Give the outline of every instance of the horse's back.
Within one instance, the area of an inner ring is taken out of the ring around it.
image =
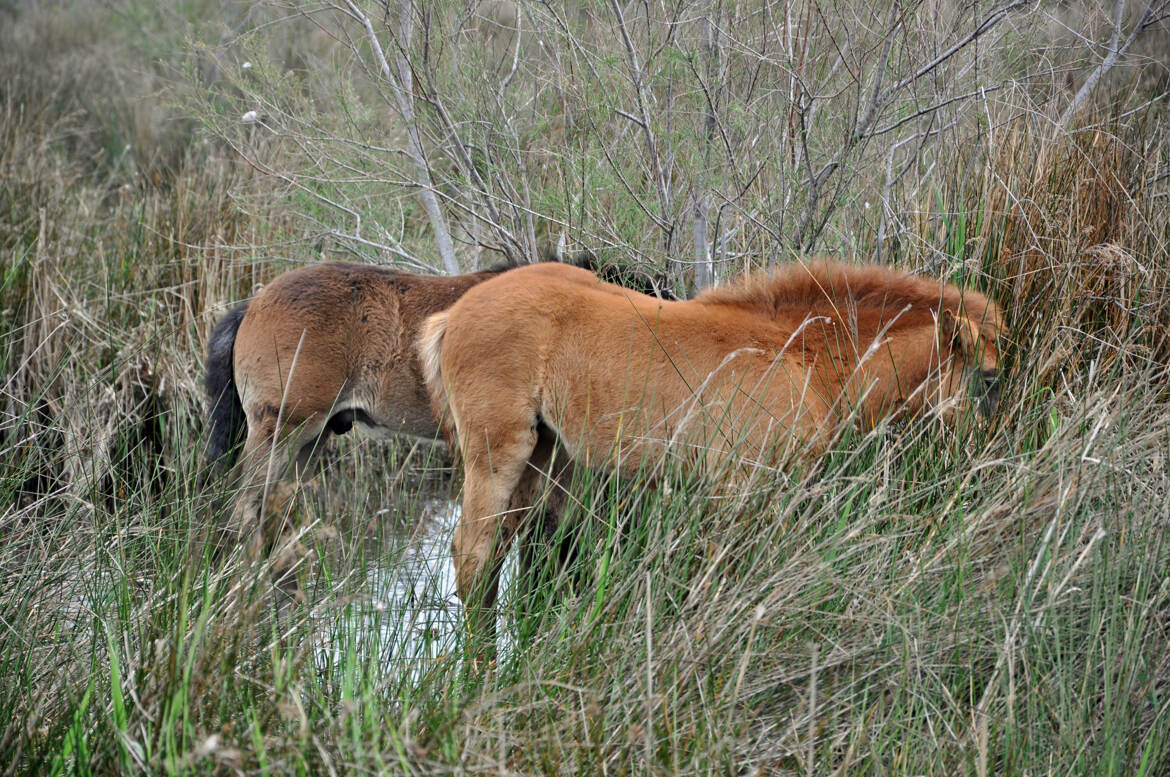
[[[675,304],[601,281],[592,272],[568,265],[545,263],[516,268],[472,288],[450,309],[447,325],[451,343],[458,352],[444,357],[444,362],[457,366],[464,362],[477,365],[486,357],[498,364],[500,359],[541,360],[551,357],[553,351],[566,348],[592,350],[597,342],[609,342],[632,328],[644,328],[641,322],[658,320],[661,306]]]
[[[448,311],[441,360],[443,373],[459,412],[488,420],[522,411],[514,406],[523,405],[555,429],[569,448],[591,460],[608,457],[618,436],[637,437],[654,449],[678,430],[695,404],[723,405],[725,420],[756,412],[747,407],[737,386],[757,383],[778,355],[776,326],[767,318],[732,308],[715,308],[691,302],[668,302],[607,284],[586,272],[559,266],[534,266],[514,270],[473,289]],[[705,421],[692,424],[697,443],[706,443],[715,430]]]

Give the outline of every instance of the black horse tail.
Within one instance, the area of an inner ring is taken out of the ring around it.
[[[205,386],[209,402],[209,426],[205,461],[210,469],[222,472],[233,464],[246,428],[246,419],[234,378],[234,346],[239,328],[248,306],[248,302],[243,302],[230,311],[216,324],[210,339],[206,363]]]

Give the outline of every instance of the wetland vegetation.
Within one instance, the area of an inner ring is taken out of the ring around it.
[[[1005,774],[1160,775],[1170,769],[1170,28],[1166,1],[960,2],[950,0],[799,2],[282,2],[0,1],[0,774]],[[504,647],[491,669],[467,663],[447,552],[460,476],[439,445],[339,440],[324,476],[274,503],[300,535],[300,589],[274,592],[265,575],[215,563],[203,549],[216,520],[198,476],[204,440],[203,354],[214,319],[280,271],[301,263],[341,258],[434,273],[471,269],[551,247],[595,253],[687,291],[747,269],[818,253],[918,270],[980,288],[1003,307],[1010,334],[1002,357],[1009,376],[995,420],[951,433],[928,421],[845,436],[819,458],[783,471],[759,470],[733,495],[670,471],[657,489],[587,473],[571,490],[585,552],[534,587],[506,585],[500,608]]]

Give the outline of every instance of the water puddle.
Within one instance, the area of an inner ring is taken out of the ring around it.
[[[374,658],[399,665],[416,680],[432,662],[458,649],[458,634],[463,625],[462,606],[456,592],[456,582],[450,547],[453,534],[462,510],[458,500],[436,496],[419,499],[412,507],[414,514],[399,531],[387,526],[367,556],[370,562],[353,570],[354,579],[345,581],[342,589],[352,593],[341,607],[332,602],[322,602],[318,617],[325,621],[320,655],[323,660]],[[505,562],[500,585],[506,589],[515,577],[515,551]],[[392,509],[379,511],[389,524],[395,522]],[[506,654],[509,640],[506,635],[499,648]]]

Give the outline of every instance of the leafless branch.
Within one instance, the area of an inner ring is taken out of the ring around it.
[[[409,152],[415,167],[419,195],[433,230],[439,254],[445,270],[452,275],[460,271],[451,236],[430,179],[430,169],[420,135],[413,105],[412,74],[406,56],[400,52],[396,57],[397,74],[392,70],[370,19],[350,0],[344,0],[350,13],[363,26],[382,75],[391,86],[401,118],[407,131]],[[408,43],[412,35],[413,20],[409,0],[401,0],[399,7],[399,27],[396,34],[404,44]]]
[[[1142,14],[1141,19],[1136,23],[1123,43],[1119,43],[1121,36],[1124,16],[1127,0],[1115,0],[1112,35],[1107,54],[1085,81],[1056,123],[1056,129],[1061,130],[1066,129],[1102,78],[1113,68],[1141,33],[1148,27],[1160,20],[1170,4],[1164,0],[1158,3],[1150,0]]]
[[[637,50],[630,36],[621,4],[616,0],[611,0],[611,5],[625,48],[630,76],[633,83],[637,100],[640,118],[639,124],[643,130],[649,161],[653,169],[654,177],[659,199],[660,213],[659,222],[663,223],[672,209],[670,192],[665,177],[655,135],[650,125],[650,100],[644,82],[644,77],[638,57]]]
[[[884,127],[874,130],[867,135],[872,138],[887,134],[901,128],[905,125],[955,103],[963,102],[992,93],[1000,89],[998,85],[992,85],[959,95],[937,102]]]
[[[1014,0],[995,9],[968,35],[951,46],[944,52],[909,76],[889,88],[891,93],[898,92],[910,84],[922,78],[937,68],[952,57],[963,50],[1004,21],[1011,12],[1032,4],[1036,0]]]

